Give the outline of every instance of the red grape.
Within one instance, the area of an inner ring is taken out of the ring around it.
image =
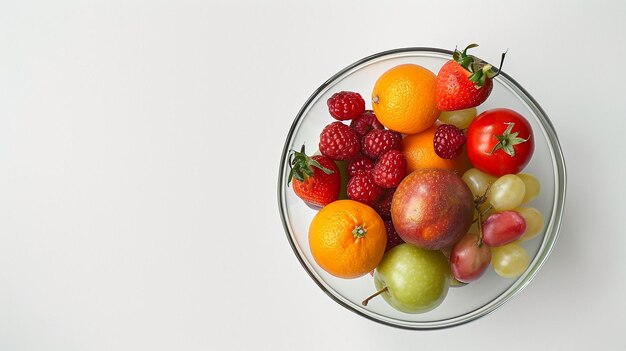
[[[450,260],[451,270],[455,278],[461,282],[468,283],[477,279],[484,273],[491,260],[491,249],[486,245],[479,245],[479,235],[472,233],[468,233],[455,244],[452,249],[450,255]]]
[[[495,213],[489,216],[482,224],[483,242],[489,246],[494,247],[501,246],[512,242],[520,238],[524,233],[526,229],[526,222],[523,216],[518,213],[519,212],[509,210]]]

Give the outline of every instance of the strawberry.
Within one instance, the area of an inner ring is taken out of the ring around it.
[[[362,153],[366,156],[374,160],[377,159],[385,153],[391,150],[396,150],[400,149],[402,137],[400,133],[390,130],[374,129],[362,138]]]
[[[304,144],[299,152],[292,150],[290,154],[290,166],[291,170],[288,179],[288,184],[292,183],[295,194],[299,197],[307,204],[318,207],[322,207],[338,199],[340,191],[341,179],[340,173],[336,164],[331,158],[323,155],[318,155],[310,157],[306,155]]]
[[[466,138],[462,131],[454,125],[448,124],[441,124],[437,129],[434,136],[434,150],[437,155],[445,159],[451,159],[457,157],[461,154]]]
[[[407,173],[407,161],[404,155],[398,150],[390,150],[379,158],[372,171],[372,176],[375,183],[376,184],[384,188],[394,188],[398,186]]]
[[[322,154],[331,158],[334,160],[347,160],[357,155],[360,150],[360,141],[355,131],[341,122],[337,121],[331,123],[324,128],[320,134],[319,149]]]
[[[441,111],[450,111],[471,108],[479,105],[487,99],[493,88],[493,84],[492,79],[500,73],[500,69],[495,72],[492,66],[483,62],[474,56],[467,54],[467,50],[479,46],[476,44],[470,44],[461,52],[455,49],[453,55],[453,59],[445,63],[441,68],[436,78],[435,92],[436,104],[437,108]],[[502,54],[500,65],[501,68],[506,52]]]
[[[372,176],[370,172],[362,172],[357,174],[348,181],[347,188],[347,194],[350,199],[372,206],[379,200],[383,193],[383,188],[375,184]]]

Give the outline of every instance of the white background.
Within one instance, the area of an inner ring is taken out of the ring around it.
[[[76,1],[0,1],[0,350],[319,350],[485,349],[606,350],[622,349],[626,322],[625,144],[624,74],[626,5],[623,1],[456,1],[348,2],[136,0]],[[354,61],[374,53],[398,47],[423,46],[450,48],[480,42],[480,56],[495,62],[505,48],[510,49],[504,70],[532,93],[551,118],[564,150],[568,173],[567,204],[560,237],[552,255],[529,286],[505,306],[483,319],[451,329],[426,332],[400,330],[368,321],[337,305],[319,289],[300,266],[286,239],[279,217],[276,193],[279,159],[289,126],[305,100],[325,79]]]

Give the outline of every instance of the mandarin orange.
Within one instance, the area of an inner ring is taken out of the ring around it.
[[[436,108],[435,95],[435,88],[436,74],[421,66],[413,64],[403,64],[394,67],[383,73],[376,82],[372,94],[372,107],[379,121],[387,128],[405,134],[413,134],[418,133],[432,126],[441,112]]]
[[[314,217],[310,224],[309,231],[309,244],[312,256],[320,267],[334,276],[348,279],[362,276],[373,270],[378,264],[382,258],[386,247],[387,235],[383,220],[373,208],[353,200],[337,200],[323,207]]]
[[[408,135],[404,137],[401,143],[401,150],[407,161],[407,172],[409,173],[417,169],[426,168],[436,168],[452,170],[460,176],[471,167],[465,148],[459,157],[451,159],[444,159],[437,155],[434,149],[434,136],[439,124],[438,123],[423,131],[417,134]]]

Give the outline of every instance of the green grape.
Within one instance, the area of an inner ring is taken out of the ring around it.
[[[441,121],[444,123],[453,125],[460,129],[466,129],[474,118],[476,117],[477,111],[475,107],[471,108],[453,111],[445,111],[440,114],[439,119]]]
[[[542,232],[545,223],[544,218],[540,211],[535,208],[531,207],[521,207],[514,210],[524,217],[526,224],[526,230],[520,239],[520,242],[529,240],[534,238]]]
[[[530,263],[530,257],[527,251],[520,245],[516,243],[511,243],[506,245],[492,248],[492,264],[494,269],[497,274],[505,278],[515,278],[520,276],[528,267]]]
[[[474,196],[480,196],[484,195],[489,185],[495,182],[497,178],[481,171],[475,168],[471,168],[465,172],[462,176],[463,181],[467,184],[471,191]]]
[[[525,185],[521,178],[513,174],[507,174],[497,179],[491,186],[488,193],[488,201],[496,211],[512,210],[521,205],[525,195]]]
[[[541,186],[539,180],[534,176],[530,174],[522,173],[516,175],[524,182],[525,186],[525,193],[524,198],[521,203],[525,204],[533,200],[539,195]]]

